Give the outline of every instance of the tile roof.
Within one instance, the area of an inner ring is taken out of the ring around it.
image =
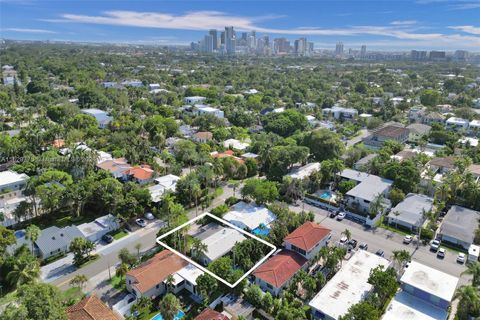
[[[124,172],[129,170],[132,167],[126,162],[128,161],[124,158],[116,158],[118,159],[107,160],[97,164],[97,167],[104,170],[111,172],[115,172],[119,170]]]
[[[71,306],[66,309],[68,318],[70,320],[118,320],[122,319],[109,308],[94,294],[90,296],[86,297],[76,304]]]
[[[228,320],[228,318],[227,316],[212,309],[208,308],[205,308],[196,318],[195,316],[194,320]]]
[[[136,166],[128,170],[128,175],[130,175],[137,179],[141,180],[145,180],[153,178],[152,177],[154,172],[149,165],[142,165],[140,166]]]
[[[178,271],[189,264],[187,261],[181,258],[169,250],[163,250],[147,261],[138,267],[129,271],[126,276],[134,278],[135,282],[133,285],[142,293],[143,293],[160,283],[170,275]]]
[[[198,132],[193,135],[195,138],[205,140],[211,140],[213,138],[213,134],[211,132],[205,131],[207,132]]]
[[[307,260],[298,254],[293,252],[288,251],[284,251],[272,257],[264,263],[257,268],[253,274],[258,278],[270,284],[276,288],[281,288],[286,282],[292,278],[294,274],[298,272],[307,261]]]
[[[303,250],[308,251],[312,249],[319,242],[330,234],[331,230],[322,226],[318,224],[314,223],[308,221],[288,235],[283,240],[288,242]]]
[[[434,158],[429,161],[429,165],[433,165],[437,167],[448,168],[453,168],[455,164],[456,158],[452,156],[447,156],[449,157],[438,157]]]

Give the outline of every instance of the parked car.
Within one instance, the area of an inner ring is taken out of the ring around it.
[[[145,213],[144,217],[148,220],[153,220],[155,218],[153,214],[150,212],[146,212],[148,213]]]
[[[330,218],[335,218],[338,214],[338,212],[336,211],[332,211],[329,215]]]
[[[463,253],[458,253],[458,255],[456,261],[461,264],[463,264],[465,261],[465,254]]]
[[[376,255],[382,257],[384,257],[384,251],[382,249],[378,249],[380,250],[377,250]]]
[[[444,258],[446,254],[446,250],[443,248],[439,248],[438,252],[437,253],[437,257],[442,259]]]
[[[147,224],[145,220],[140,218],[139,218],[135,220],[136,224],[140,226],[141,227],[145,227]]]
[[[359,246],[359,248],[363,250],[367,250],[368,248],[368,244],[366,243],[361,243]]]
[[[406,235],[403,239],[403,243],[406,244],[410,244],[412,242],[413,238],[414,237],[410,235]]]
[[[347,245],[348,239],[346,236],[343,236],[340,240],[340,242],[339,240],[340,245],[345,246]]]
[[[357,240],[353,239],[351,239],[348,243],[349,246],[353,248],[356,248],[357,244]]]
[[[440,241],[436,239],[430,242],[430,250],[436,252],[437,252],[440,247]]]
[[[106,242],[107,243],[112,243],[114,240],[113,236],[109,234],[106,234],[102,236],[102,240]]]
[[[342,221],[346,216],[346,213],[342,211],[342,212],[339,213],[336,218],[338,221]]]

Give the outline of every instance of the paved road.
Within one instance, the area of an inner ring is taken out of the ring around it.
[[[135,247],[137,243],[141,243],[141,254],[153,248],[156,243],[156,235],[159,229],[160,221],[151,223],[146,227],[135,232],[134,234],[116,241],[109,246],[102,249],[99,253],[100,258],[80,269],[72,270],[67,274],[62,274],[50,283],[64,290],[68,289],[70,280],[77,274],[83,274],[90,280],[86,283],[85,290],[86,292],[96,291],[99,296],[107,300],[118,292],[113,289],[109,283],[109,275],[108,270],[109,266],[112,277],[115,272],[115,266],[120,262],[118,258],[118,252],[123,248],[127,248],[131,253],[136,253]],[[225,200],[234,194],[233,189],[228,184],[224,187],[224,193],[220,196],[214,199],[208,210],[224,203]],[[195,209],[188,211],[189,219],[195,217],[196,213]],[[237,197],[239,192],[237,187]],[[199,208],[199,213],[202,212]]]
[[[402,243],[403,237],[399,234],[382,228],[368,229],[361,225],[352,221],[346,219],[339,221],[328,217],[328,212],[322,209],[306,204],[304,210],[311,211],[315,214],[315,221],[331,229],[332,231],[332,241],[338,242],[342,232],[346,229],[351,230],[352,238],[357,240],[359,244],[363,242],[368,243],[368,251],[375,252],[379,249],[384,250],[386,259],[391,259],[393,251],[405,249],[412,253],[412,259],[426,265],[458,277],[465,270],[465,266],[457,263],[456,260],[457,252],[447,250],[446,258],[442,259],[437,258],[435,253],[429,251],[429,247],[421,245],[416,250],[416,246],[412,243],[408,245]],[[298,212],[302,210],[302,205],[298,206],[291,206],[292,210]],[[465,284],[469,278],[464,275],[461,279],[460,284]]]
[[[362,139],[366,137],[370,134],[368,130],[366,129],[361,129],[358,135],[354,137],[347,141],[346,140],[346,145],[347,147],[351,147],[358,143],[362,141]]]

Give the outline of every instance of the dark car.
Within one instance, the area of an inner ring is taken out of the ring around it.
[[[338,215],[338,211],[332,211],[329,216],[330,218],[334,218]]]
[[[102,240],[106,242],[107,243],[112,243],[114,240],[113,236],[109,234],[106,234],[102,236]]]
[[[359,248],[363,250],[367,250],[368,248],[368,244],[366,243],[361,243],[359,246]]]
[[[378,251],[377,249],[376,255],[381,256],[379,257],[384,257],[384,251],[380,249]]]
[[[353,248],[356,248],[358,242],[356,241],[358,240],[352,239],[348,242],[348,245]]]

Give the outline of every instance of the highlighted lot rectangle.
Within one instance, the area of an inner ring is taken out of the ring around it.
[[[171,251],[203,271],[229,287],[233,288],[249,275],[269,257],[277,250],[276,246],[232,224],[227,221],[216,216],[208,212],[206,212],[196,217],[181,225],[169,231],[156,239],[158,244]],[[217,275],[213,273],[206,268],[195,261],[189,257],[176,250],[163,241],[162,240],[170,235],[183,228],[196,222],[204,217],[208,217],[218,221],[220,223],[238,231],[248,237],[254,239],[271,248],[267,255],[261,259],[249,270],[240,278],[233,284],[221,278]]]

